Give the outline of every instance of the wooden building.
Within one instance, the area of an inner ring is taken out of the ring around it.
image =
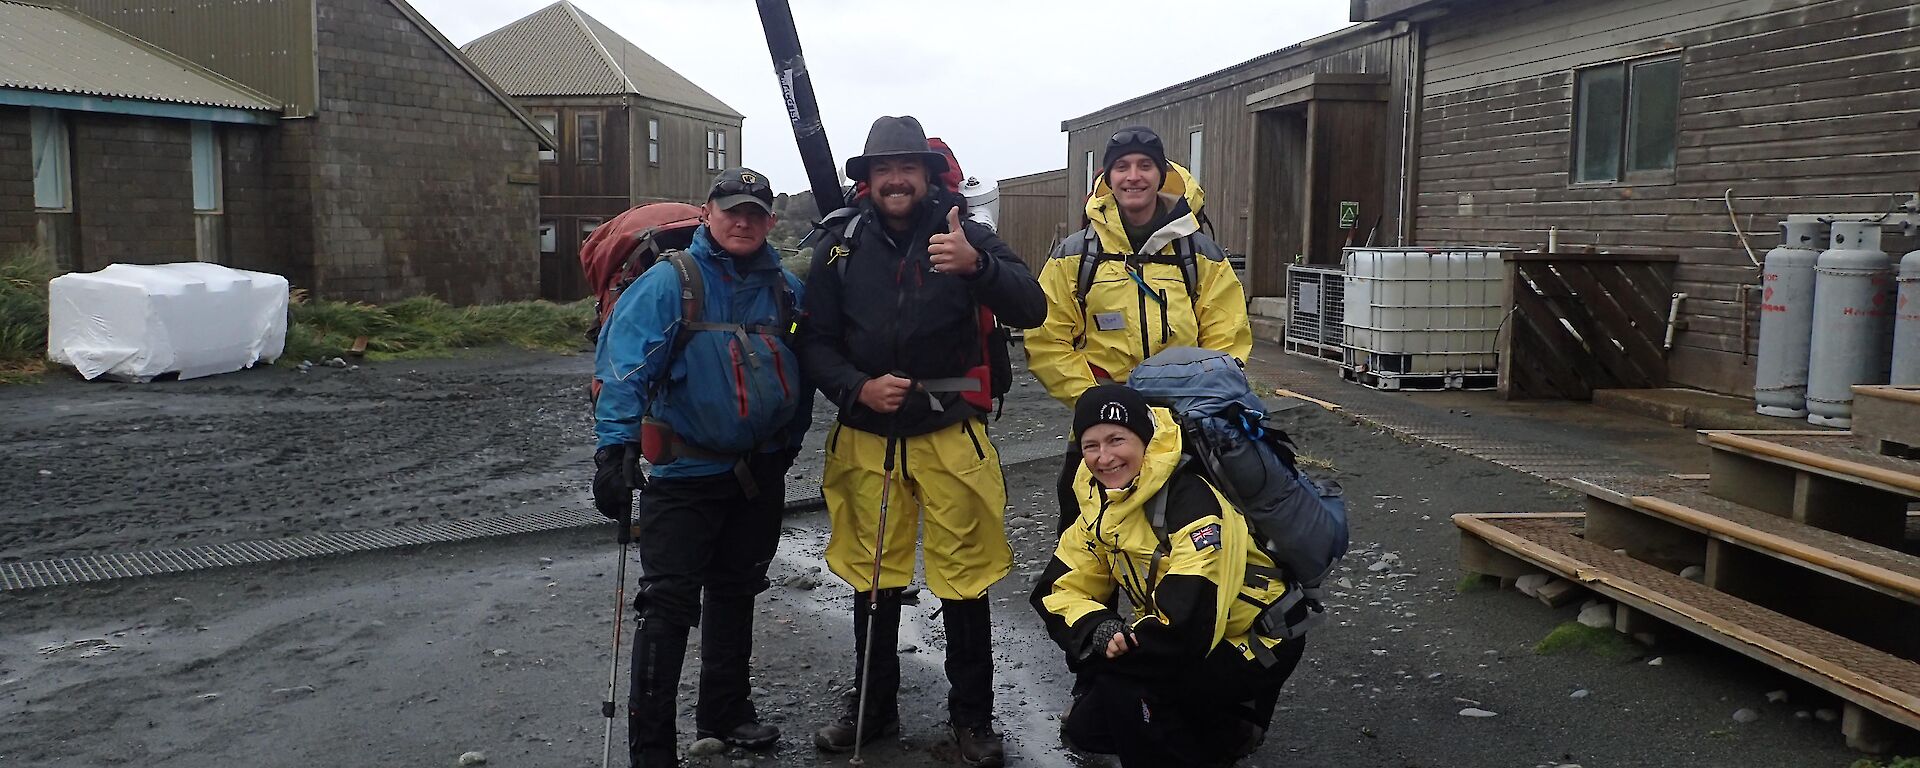
[[[93,271],[114,263],[210,262],[283,275],[294,285],[324,298],[381,302],[428,294],[462,304],[527,299],[535,295],[536,154],[552,140],[405,0],[292,0],[246,3],[187,0],[69,0],[27,3],[0,0],[0,252],[38,249],[64,270]]]
[[[1409,23],[1420,44],[1417,197],[1412,240],[1420,244],[1507,244],[1543,248],[1553,228],[1561,251],[1675,255],[1672,291],[1688,295],[1681,305],[1682,328],[1666,358],[1669,382],[1728,393],[1751,392],[1758,320],[1758,273],[1735,231],[1725,201],[1729,194],[1754,254],[1778,245],[1778,224],[1790,213],[1884,213],[1920,189],[1920,1],[1903,0],[1353,0],[1355,20]],[[1883,248],[1897,255],[1917,246],[1911,239],[1890,237]]]
[[[1316,264],[1338,263],[1342,244],[1365,242],[1370,233],[1378,246],[1407,243],[1404,211],[1413,197],[1405,182],[1410,79],[1414,42],[1405,23],[1361,23],[1062,123],[1069,136],[1067,216],[1075,223],[1082,218],[1081,206],[1098,172],[1102,148],[1117,129],[1138,124],[1150,127],[1163,136],[1170,159],[1192,170],[1206,194],[1206,212],[1222,247],[1247,257],[1249,296],[1284,296],[1284,269],[1297,258]],[[1342,222],[1342,203],[1349,203],[1347,221]]]
[[[1071,218],[1063,213],[1069,201],[1084,201],[1084,195],[1068,195],[1066,168],[999,180],[998,184],[999,204],[998,232],[1037,276],[1053,246],[1073,228],[1069,222],[1078,223],[1081,213],[1075,212]]]
[[[578,259],[579,246],[596,226],[636,205],[661,201],[702,202],[715,173],[740,162],[742,115],[566,0],[559,1],[466,44],[462,50],[560,140],[558,150],[542,153],[540,171],[541,293],[546,299],[571,300],[589,295]]]

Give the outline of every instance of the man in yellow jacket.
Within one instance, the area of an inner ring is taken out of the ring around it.
[[[1245,364],[1253,346],[1244,293],[1223,249],[1201,230],[1202,188],[1186,169],[1168,161],[1160,137],[1147,127],[1132,127],[1114,133],[1104,149],[1104,168],[1085,207],[1089,227],[1066,237],[1054,248],[1038,279],[1048,299],[1048,313],[1041,326],[1025,333],[1029,367],[1051,395],[1071,408],[1085,391],[1101,383],[1124,383],[1137,363],[1168,347],[1195,346],[1226,352]],[[1072,520],[1073,501],[1068,483],[1080,460],[1077,450],[1069,450],[1060,480],[1061,530]]]

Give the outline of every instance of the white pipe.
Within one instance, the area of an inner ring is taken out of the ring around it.
[[[1762,268],[1761,262],[1755,255],[1747,240],[1746,235],[1742,230],[1735,214],[1731,198],[1733,188],[1728,188],[1725,192],[1723,197],[1726,209],[1737,237],[1755,268]]]
[[[1674,344],[1681,305],[1689,296],[1685,293],[1674,293],[1670,304],[1663,346],[1663,350],[1671,350]]]

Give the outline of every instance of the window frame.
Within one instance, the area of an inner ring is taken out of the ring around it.
[[[729,167],[727,163],[726,130],[722,128],[710,128],[706,129],[707,137],[707,171],[716,173]]]
[[[69,213],[74,210],[75,198],[73,187],[71,124],[63,110],[36,107],[30,109],[29,165],[34,189],[34,211],[41,213]],[[56,159],[54,182],[60,200],[57,206],[43,204],[43,180],[40,162],[46,156]],[[57,146],[41,146],[47,139],[54,139]]]
[[[1085,169],[1085,194],[1091,195],[1094,189],[1096,179],[1098,178],[1095,168],[1095,152],[1092,150],[1087,150],[1084,155]]]
[[[649,166],[656,167],[660,165],[660,133],[661,125],[658,117],[647,119],[647,162]]]
[[[558,222],[554,220],[543,220],[537,224],[536,229],[537,251],[542,254],[558,254]]]
[[[596,165],[602,163],[603,151],[603,141],[604,113],[597,111],[575,112],[574,119],[575,134],[573,138],[574,160],[575,165]],[[591,118],[593,128],[590,139],[581,122]],[[582,148],[589,140],[593,149],[591,156]]]
[[[547,130],[554,140],[556,145],[555,149],[548,149],[543,147],[538,150],[539,162],[544,163],[557,163],[559,154],[558,147],[563,144],[561,133],[561,121],[558,113],[550,112],[542,112],[532,115],[536,123]]]
[[[217,126],[208,121],[190,121],[190,164],[192,175],[192,192],[194,212],[198,214],[220,214],[224,212],[223,156],[220,133]],[[204,180],[212,203],[211,207],[202,207],[202,183],[201,172],[204,167],[208,174]]]
[[[1571,124],[1569,133],[1568,188],[1603,188],[1607,187],[1673,185],[1676,180],[1679,138],[1679,92],[1684,80],[1684,51],[1674,49],[1646,55],[1594,64],[1573,70],[1572,87]],[[1631,162],[1634,151],[1634,111],[1635,75],[1638,68],[1671,61],[1677,63],[1673,85],[1675,94],[1674,156],[1671,166],[1663,169],[1631,170]],[[1582,137],[1585,103],[1581,79],[1591,73],[1609,69],[1619,70],[1622,82],[1620,118],[1617,126],[1619,146],[1614,159],[1614,178],[1610,180],[1580,180],[1581,165],[1584,149]]]
[[[1203,176],[1204,150],[1204,125],[1197,125],[1190,128],[1188,132],[1188,170],[1196,178]]]

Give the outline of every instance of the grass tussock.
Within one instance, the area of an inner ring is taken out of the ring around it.
[[[1544,655],[1571,653],[1586,653],[1617,661],[1626,661],[1642,656],[1642,648],[1629,638],[1611,629],[1594,628],[1574,621],[1559,625],[1535,646],[1535,652]]]
[[[11,383],[31,379],[44,370],[48,319],[48,282],[57,274],[52,260],[35,249],[17,249],[0,255],[0,383]]]
[[[435,297],[417,297],[382,306],[356,302],[312,300],[299,290],[294,292],[286,350],[281,359],[283,363],[316,362],[348,352],[358,337],[366,336],[369,359],[421,358],[447,356],[472,347],[506,345],[535,350],[577,352],[587,343],[585,335],[593,320],[592,300],[563,304],[533,301],[456,308]]]

